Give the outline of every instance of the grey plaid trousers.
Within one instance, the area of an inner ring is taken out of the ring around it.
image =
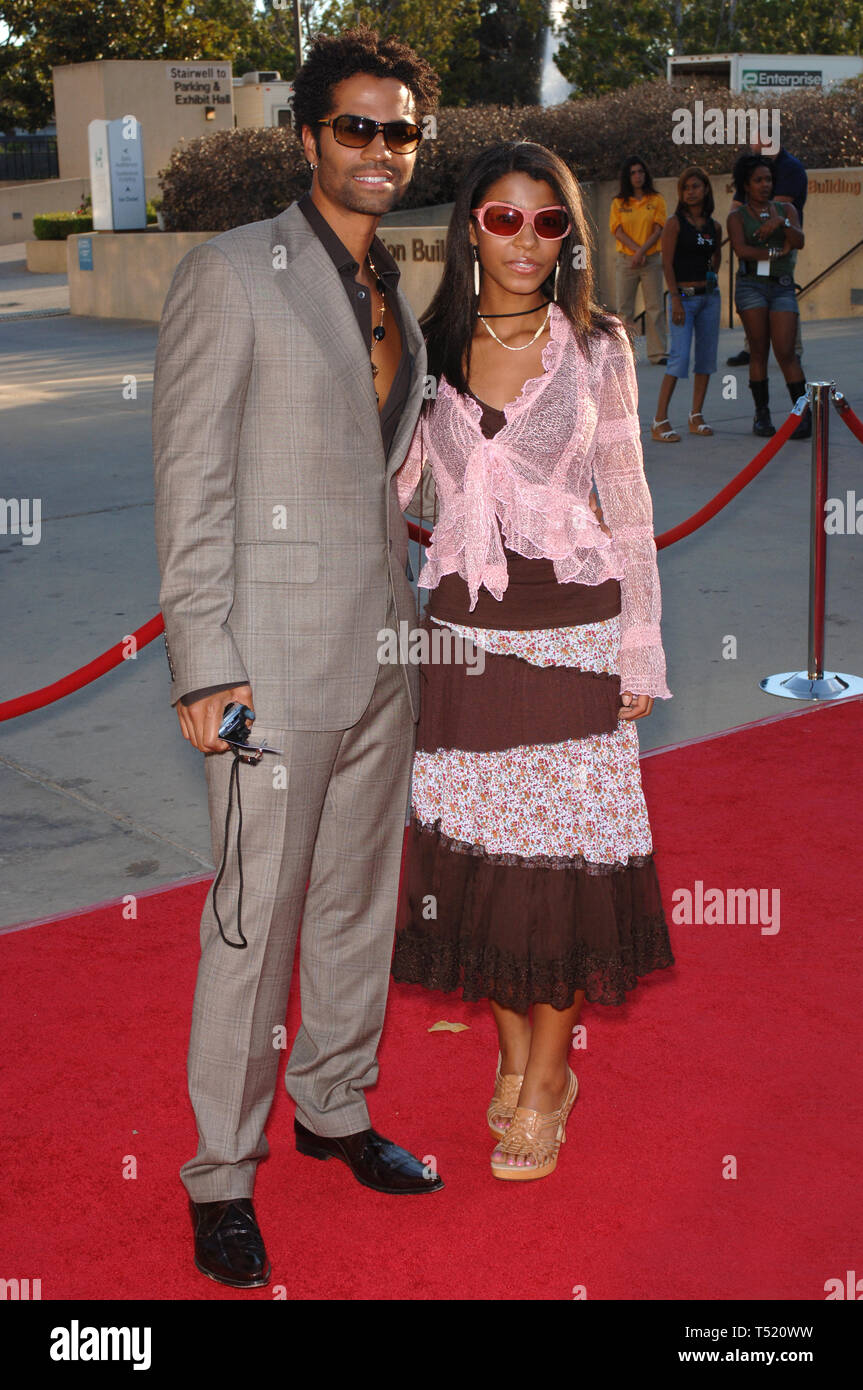
[[[340,1136],[369,1127],[364,1089],[377,1079],[376,1051],[384,1021],[415,729],[403,671],[398,664],[381,664],[369,705],[357,723],[346,730],[310,732],[255,725],[254,738],[283,750],[281,757],[266,755],[259,765],[241,764],[243,892],[242,931],[249,944],[245,951],[228,947],[218,930],[210,887],[201,921],[201,954],[194,1001],[188,1064],[189,1089],[198,1127],[199,1151],[180,1171],[191,1199],[208,1201],[251,1196],[257,1163],[270,1152],[263,1129],[273,1100],[280,1058],[279,1029],[283,1027],[299,930],[302,1022],[288,1059],[285,1079],[300,1121],[319,1135]],[[205,755],[214,862],[221,864],[232,753]],[[226,937],[237,941],[236,791],[226,867],[216,902]],[[391,602],[387,625],[396,625],[395,609]]]

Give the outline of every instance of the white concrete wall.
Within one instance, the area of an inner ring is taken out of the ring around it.
[[[66,239],[70,313],[99,317],[158,321],[175,267],[188,250],[218,233],[162,233],[155,230],[146,232],[110,233],[91,233],[93,252],[93,271],[79,270],[78,234]]]
[[[85,194],[90,192],[89,177],[28,182],[0,187],[0,245],[8,245],[33,238],[33,219],[35,215],[74,210],[80,205]],[[149,200],[162,197],[157,177],[145,178],[146,195]]]
[[[102,233],[94,235],[94,271],[77,270],[77,251],[70,245],[70,305],[73,313],[158,320],[174,267],[187,248],[217,233]],[[797,258],[796,281],[804,286],[863,236],[863,169],[812,171],[804,219],[806,244]],[[442,272],[446,227],[442,223],[422,225],[424,210],[418,209],[416,226],[385,222],[378,230],[402,271],[402,285],[416,314],[422,313],[434,293]],[[800,302],[803,319],[839,318],[863,315],[863,279],[863,248]],[[614,240],[608,230],[608,214],[617,185],[609,181],[583,187],[588,214],[596,229],[597,298],[614,308]],[[711,175],[718,221],[724,226],[732,195],[730,175]],[[728,326],[728,247],[724,248],[720,282],[723,299],[723,326]],[[657,184],[671,213],[676,205],[676,179],[658,179]],[[7,191],[0,190],[0,210]]]
[[[103,60],[58,66],[52,68],[58,143],[59,170],[61,178],[82,177],[89,175],[88,124],[93,119],[114,119],[132,114],[141,122],[145,175],[154,176],[168,164],[172,151],[182,139],[189,140],[233,128],[233,108],[231,98],[231,63],[211,65],[227,68],[227,82],[219,80],[219,91],[211,94],[216,116],[210,122],[203,117],[208,95],[203,91],[177,92],[169,69],[183,66],[183,60],[154,60]],[[195,66],[210,66],[205,60],[195,61]],[[216,80],[207,78],[212,88]]]

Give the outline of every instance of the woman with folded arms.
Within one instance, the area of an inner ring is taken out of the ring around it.
[[[768,156],[744,153],[735,163],[733,174],[737,207],[728,214],[727,228],[731,246],[739,261],[735,289],[735,304],[746,331],[750,351],[749,384],[756,408],[752,433],[768,438],[776,432],[770,416],[767,370],[770,345],[782,372],[793,404],[805,393],[805,379],[795,348],[799,312],[794,285],[794,253],[805,244],[796,209],[791,203],[772,202],[773,166]],[[811,417],[807,408],[791,436],[792,440],[811,438]]]
[[[619,189],[611,204],[609,226],[615,241],[615,282],[616,310],[629,333],[635,333],[634,310],[637,287],[641,283],[645,312],[645,327],[648,360],[655,365],[666,365],[667,355],[661,256],[659,245],[662,228],[666,219],[666,205],[663,196],[654,188],[649,170],[640,158],[634,156],[627,159],[621,167]]]
[[[521,141],[484,150],[466,173],[451,218],[441,285],[422,321],[437,396],[427,403],[397,481],[402,505],[414,497],[426,455],[440,508],[419,585],[431,591],[424,629],[464,640],[478,661],[436,661],[434,640],[422,668],[422,708],[415,758],[405,888],[400,905],[393,969],[395,979],[490,1002],[500,1046],[488,1121],[492,1136],[491,1173],[503,1181],[540,1179],[553,1171],[578,1086],[568,1055],[583,1001],[620,1005],[642,976],[673,964],[640,776],[636,721],[650,714],[654,698],[669,698],[660,632],[660,601],[651,502],[643,471],[632,348],[620,322],[593,304],[589,237],[577,183],[563,160],[541,145]],[[591,509],[591,486],[595,477],[610,534]]]

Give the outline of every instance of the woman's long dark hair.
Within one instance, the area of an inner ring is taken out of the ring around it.
[[[624,161],[621,167],[618,196],[625,200],[634,198],[636,194],[632,184],[631,175],[632,166],[639,165],[644,169],[645,177],[644,185],[638,196],[640,197],[656,194],[649,168],[643,159],[634,155]]]
[[[680,222],[687,214],[686,206],[683,201],[683,190],[686,183],[691,177],[698,177],[704,186],[704,193],[702,203],[702,214],[706,219],[711,219],[715,206],[711,183],[708,175],[700,166],[690,165],[683,170],[678,179],[677,188],[678,202],[674,213]]]
[[[479,153],[467,170],[459,186],[446,241],[445,263],[438,289],[420,320],[427,346],[429,374],[437,381],[443,376],[458,393],[467,393],[472,341],[477,321],[477,303],[473,280],[473,262],[469,232],[472,208],[482,205],[488,189],[500,178],[510,173],[523,173],[537,181],[546,181],[554,190],[556,198],[569,211],[571,230],[561,244],[557,303],[572,325],[580,347],[589,354],[589,338],[600,332],[615,333],[611,317],[593,301],[592,240],[576,179],[564,161],[542,144],[523,141],[498,144]],[[583,247],[583,267],[575,268],[566,248]],[[553,296],[554,271],[539,288],[550,300]],[[432,403],[428,399],[424,404],[426,411]]]
[[[746,185],[756,168],[764,165],[771,174],[771,178],[775,187],[775,167],[774,162],[770,157],[759,154],[746,153],[740,156],[733,167],[732,175],[734,183],[734,193],[735,201],[743,204],[746,200]]]

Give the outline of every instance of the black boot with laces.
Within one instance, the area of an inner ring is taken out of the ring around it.
[[[765,437],[772,437],[776,432],[771,419],[768,402],[769,398],[768,380],[754,381],[750,379],[749,385],[756,408],[753,426],[753,433],[758,436]]]

